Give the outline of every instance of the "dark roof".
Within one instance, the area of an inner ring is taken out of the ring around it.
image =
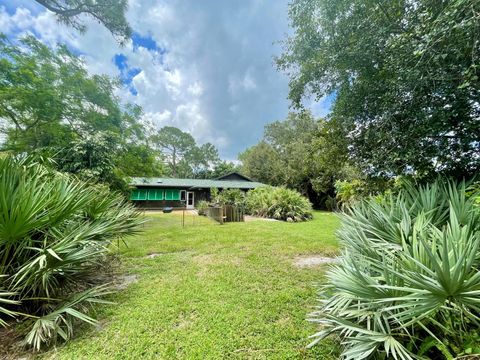
[[[198,188],[220,188],[224,189],[228,188],[251,189],[266,185],[258,182],[238,180],[226,180],[194,179],[164,178],[150,178],[132,177],[129,184],[133,186],[158,187],[158,188],[165,187],[176,187],[193,189]]]
[[[245,181],[255,182],[253,180],[244,175],[234,171],[223,175],[217,178],[216,180],[224,180],[229,178],[230,177],[236,177],[244,180]]]

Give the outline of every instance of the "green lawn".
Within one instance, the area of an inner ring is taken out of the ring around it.
[[[290,223],[259,221],[218,225],[203,217],[188,217],[185,229],[181,225],[181,217],[177,214],[149,214],[144,234],[127,240],[128,247],[121,246],[122,268],[126,273],[138,275],[138,281],[114,296],[115,305],[104,305],[96,315],[103,325],[97,329],[85,328],[78,337],[64,346],[45,354],[45,358],[64,359],[282,359],[308,358],[336,359],[336,346],[329,341],[309,350],[305,349],[309,336],[316,330],[315,326],[304,320],[315,304],[317,286],[322,282],[324,267],[298,269],[292,263],[294,258],[300,255],[313,254],[333,255],[339,250],[334,234],[339,221],[332,213],[316,212],[313,221],[302,223]],[[145,258],[150,253],[160,253],[156,258]]]

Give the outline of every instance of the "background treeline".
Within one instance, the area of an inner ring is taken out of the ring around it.
[[[322,119],[315,119],[311,113],[307,110],[297,113],[291,112],[286,120],[274,122],[265,126],[265,132],[262,140],[239,155],[239,158],[243,164],[242,169],[245,174],[259,181],[276,186],[284,186],[294,189],[307,196],[318,207],[333,208],[335,195],[335,183],[342,180],[346,181],[356,179],[362,176],[360,171],[348,161],[347,152],[347,139],[340,134],[335,127],[335,123]]]
[[[334,98],[331,112],[326,120],[314,120],[309,113],[291,114],[283,121],[266,126],[264,140],[241,155],[247,174],[273,184],[285,184],[308,194],[317,206],[331,206],[336,185],[337,200],[344,201],[379,192],[397,185],[399,177],[413,177],[415,181],[428,182],[440,175],[458,179],[471,178],[480,171],[480,41],[480,2],[474,0],[432,1],[390,1],[386,7],[377,1],[363,0],[354,1],[294,0],[289,7],[289,16],[293,34],[284,41],[284,53],[276,60],[278,69],[288,74],[290,81],[289,97],[294,108],[302,113],[305,101],[330,96]],[[263,164],[261,158],[269,159]]]
[[[157,131],[153,126],[142,120],[142,109],[136,105],[123,103],[116,93],[122,82],[103,75],[89,75],[83,60],[61,45],[53,49],[43,44],[30,35],[14,44],[1,35],[0,42],[0,128],[2,139],[1,150],[15,154],[34,154],[43,159],[49,159],[48,165],[60,171],[74,174],[81,179],[108,184],[113,189],[124,191],[127,187],[126,178],[130,176],[166,176],[206,178],[215,177],[235,169],[235,165],[220,160],[217,149],[211,143],[197,144],[191,135],[173,127],[165,127]]]

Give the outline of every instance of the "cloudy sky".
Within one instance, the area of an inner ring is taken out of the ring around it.
[[[127,17],[134,31],[133,39],[124,47],[119,47],[107,30],[99,24],[87,20],[88,32],[81,34],[56,22],[55,16],[31,0],[0,0],[0,30],[13,39],[27,32],[32,33],[42,41],[53,46],[59,42],[66,43],[77,53],[83,56],[90,72],[107,74],[121,77],[125,86],[119,94],[125,101],[137,103],[144,108],[146,120],[150,121],[157,127],[168,125],[175,126],[191,133],[200,143],[211,142],[218,147],[223,158],[231,160],[236,159],[238,153],[257,142],[261,138],[264,125],[272,121],[284,119],[289,109],[287,77],[276,70],[273,64],[273,57],[281,52],[280,41],[289,33],[286,0],[131,0]],[[326,100],[310,105],[315,115],[322,116],[328,112],[330,102]]]

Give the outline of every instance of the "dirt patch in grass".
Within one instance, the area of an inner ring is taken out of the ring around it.
[[[31,356],[22,345],[21,341],[24,337],[15,331],[13,325],[6,328],[0,328],[0,359],[5,360],[20,360],[18,359],[26,360],[31,358]]]
[[[322,265],[331,264],[338,262],[338,259],[334,257],[331,257],[319,255],[310,255],[308,256],[300,256],[295,258],[293,264],[295,266],[301,268],[309,267],[313,267]]]
[[[123,290],[127,288],[130,285],[134,283],[138,282],[138,275],[132,274],[134,275],[125,275],[117,276],[114,280],[114,288],[117,290]]]

